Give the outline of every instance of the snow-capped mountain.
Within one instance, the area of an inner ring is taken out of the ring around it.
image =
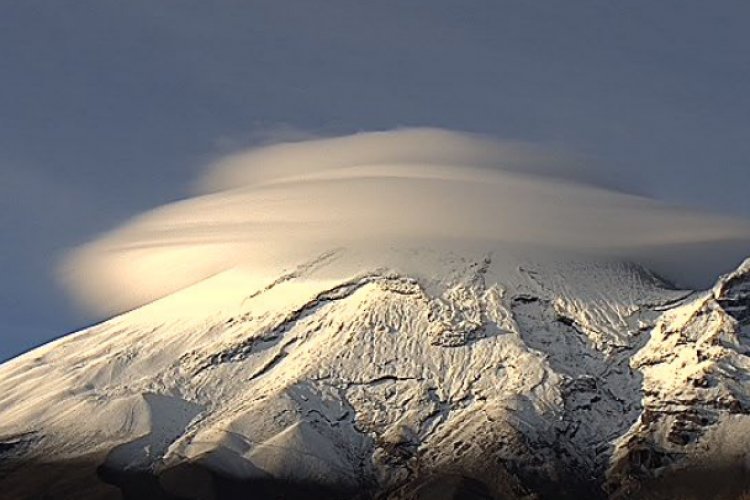
[[[678,290],[639,265],[603,259],[547,258],[508,252],[387,251],[376,262],[353,251],[339,250],[322,254],[267,279],[257,279],[240,269],[224,272],[155,302],[32,351],[0,366],[0,495],[4,498],[305,498],[673,498],[736,498],[750,486],[750,259],[707,291]]]

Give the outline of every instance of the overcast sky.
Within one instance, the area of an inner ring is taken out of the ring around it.
[[[546,144],[594,159],[604,182],[668,201],[750,217],[750,29],[750,4],[745,1],[583,1],[553,2],[456,0],[392,1],[319,0],[215,1],[24,0],[3,2],[0,8],[0,255],[0,360],[90,323],[95,319],[75,308],[54,279],[55,266],[64,251],[93,238],[141,211],[187,196],[200,171],[216,157],[262,141],[302,133],[330,135],[405,126],[442,127]]]

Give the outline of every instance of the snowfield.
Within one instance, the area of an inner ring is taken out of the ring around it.
[[[736,498],[750,486],[750,259],[707,291],[677,290],[639,265],[607,259],[546,258],[509,252],[453,252],[417,249],[383,252],[376,264],[354,251],[332,250],[260,280],[239,269],[227,271],[145,306],[32,351],[0,366],[0,489],[3,498],[227,498],[277,498],[540,498]]]

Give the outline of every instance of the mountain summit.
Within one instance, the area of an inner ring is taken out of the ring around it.
[[[152,303],[32,351],[0,366],[0,491],[9,498],[417,498],[734,498],[750,487],[746,472],[750,457],[750,259],[707,291],[678,290],[640,265],[608,259],[552,258],[509,252],[412,250],[384,250],[376,261],[350,250],[331,250],[261,280],[240,269],[228,270]]]

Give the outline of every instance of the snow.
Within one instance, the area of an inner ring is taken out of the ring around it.
[[[340,249],[326,252],[262,279],[240,268],[224,272],[170,296],[33,351],[0,366],[0,440],[5,460],[60,459],[96,456],[106,467],[166,474],[180,464],[194,463],[239,479],[269,478],[409,496],[430,473],[472,478],[491,490],[514,498],[538,484],[586,485],[623,495],[666,471],[677,471],[706,460],[747,461],[744,442],[732,442],[732,435],[750,430],[749,350],[746,332],[750,276],[750,259],[708,291],[675,290],[638,265],[606,259],[551,258],[502,250],[452,252],[421,249],[383,251],[375,262],[369,254]]]

